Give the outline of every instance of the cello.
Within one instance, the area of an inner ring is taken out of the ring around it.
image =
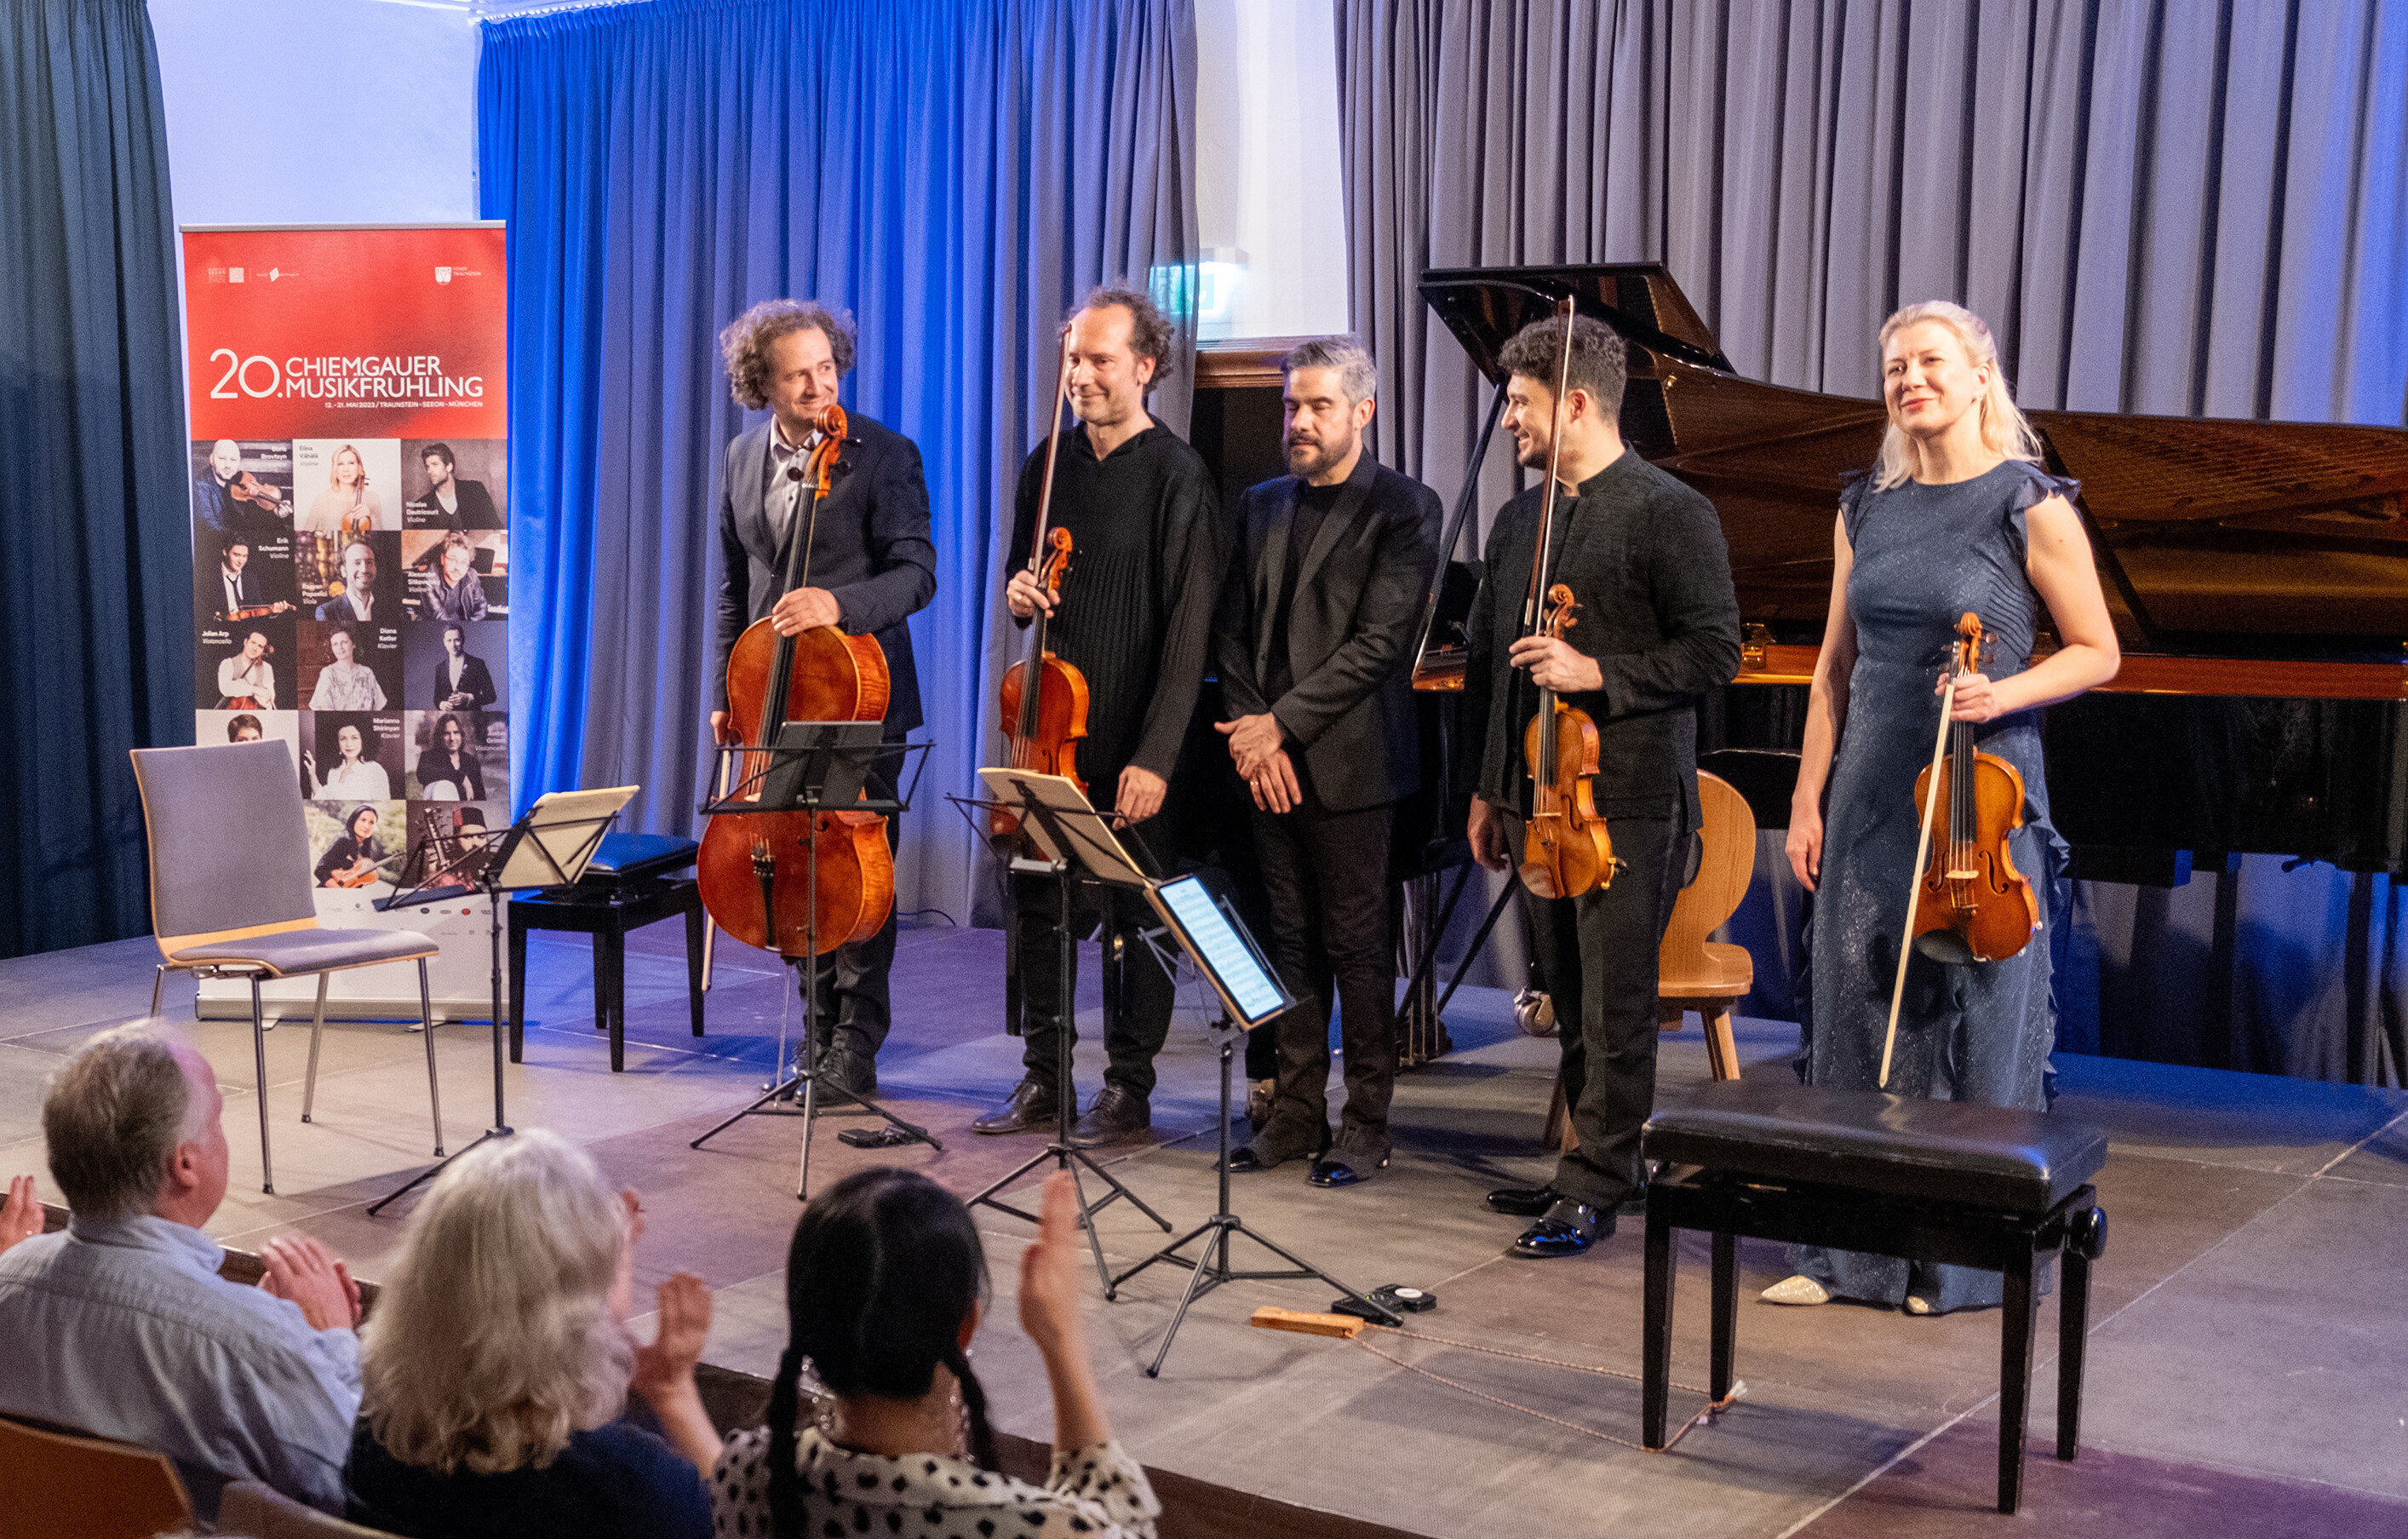
[[[895,871],[882,815],[866,811],[721,813],[710,818],[696,861],[700,898],[715,924],[741,942],[792,958],[821,955],[876,935],[893,906]],[[738,726],[745,754],[737,797],[757,800],[781,729],[785,722],[880,721],[885,716],[891,682],[883,650],[872,635],[849,636],[831,625],[780,637],[767,616],[748,626],[730,651],[726,678],[729,719]],[[846,419],[840,407],[829,405],[814,420],[820,439],[802,471],[811,496],[809,516],[791,537],[781,594],[809,586],[810,548],[819,507],[830,490],[834,466],[845,441]]]
[[[1533,783],[1532,809],[1525,827],[1520,879],[1532,894],[1542,899],[1574,899],[1610,885],[1616,863],[1606,824],[1595,809],[1591,780],[1598,770],[1599,735],[1592,719],[1542,685],[1538,709],[1525,732],[1525,759]],[[1560,640],[1573,625],[1574,596],[1569,586],[1550,581],[1574,305],[1569,295],[1557,305],[1565,324],[1554,402],[1547,473],[1523,620],[1526,635]]]
[[[1083,793],[1087,786],[1076,770],[1076,741],[1087,735],[1089,689],[1082,670],[1046,649],[1049,611],[1040,604],[1031,617],[1022,658],[1006,669],[998,693],[999,712],[1005,727],[1008,763],[1013,768],[1068,778]],[[1069,565],[1074,540],[1067,528],[1047,526],[1060,439],[1060,417],[1068,388],[1069,330],[1065,326],[1057,369],[1057,383],[1028,569],[1050,599],[1058,600],[1062,580]],[[1018,832],[1019,818],[998,807],[990,811],[990,834],[1005,839]]]
[[[1982,669],[1985,630],[1976,613],[1966,611],[1957,626],[1950,672],[1943,683],[1940,726],[1931,763],[1917,775],[1914,793],[1923,811],[1910,899],[1878,1084],[1887,1085],[1910,950],[1949,966],[2002,960],[2024,951],[2040,927],[2039,913],[2028,880],[2015,870],[2008,844],[2011,832],[2022,827],[2027,788],[2017,769],[2003,757],[1973,749],[1972,722],[1952,719],[1956,682]],[[1939,808],[1946,804],[1945,841],[1934,841]]]

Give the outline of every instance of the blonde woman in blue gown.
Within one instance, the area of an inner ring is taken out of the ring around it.
[[[1991,646],[1983,670],[1958,681],[1953,715],[1975,726],[1976,746],[2014,765],[2028,798],[2009,852],[2040,905],[2041,929],[2016,956],[1962,967],[1911,957],[1889,1091],[2038,1110],[2056,1026],[2048,921],[2058,903],[2063,847],[2049,821],[2038,710],[2112,680],[2120,654],[2082,522],[2071,502],[2079,485],[2042,471],[2038,439],[2012,399],[1990,329],[1962,306],[1929,301],[1897,311],[1879,333],[1887,424],[1876,470],[1846,481],[1834,534],[1835,570],[1827,629],[1814,678],[1785,852],[1797,877],[1815,897],[1809,948],[1813,1027],[1804,1070],[1810,1084],[1850,1089],[1876,1088],[1921,819],[1912,790],[1938,728],[1937,698],[1960,614],[1977,612]],[[1928,1315],[2000,1302],[2000,1273],[1798,1245],[1788,1255],[1795,1274],[1764,1291],[1769,1302],[1816,1305],[1838,1296]],[[2043,609],[2062,645],[2037,664],[2030,654]]]

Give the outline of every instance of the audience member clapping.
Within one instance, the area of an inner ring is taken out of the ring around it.
[[[1045,1361],[1055,1405],[1054,1457],[1043,1488],[998,1474],[982,1389],[968,1357],[983,1313],[987,1279],[980,1238],[962,1201],[924,1177],[892,1169],[861,1172],[840,1182],[810,1203],[792,1241],[786,1275],[791,1341],[781,1359],[766,1426],[730,1439],[712,1477],[714,1520],[719,1535],[774,1536],[905,1532],[916,1539],[959,1539],[1062,1532],[1101,1539],[1151,1539],[1160,1509],[1143,1472],[1111,1436],[1084,1345],[1080,1311],[1077,1197],[1066,1172],[1047,1183],[1039,1235],[1022,1258],[1020,1319]],[[807,1365],[827,1395],[807,1415],[801,1382]]]
[[[217,1275],[224,1254],[202,1230],[226,1193],[229,1161],[219,1089],[208,1064],[164,1022],[138,1022],[95,1035],[50,1079],[42,1112],[51,1173],[72,1214],[66,1230],[22,1238],[0,1254],[0,1336],[10,1355],[0,1379],[0,1412],[154,1448],[173,1460],[203,1517],[213,1517],[224,1484],[248,1476],[331,1513],[343,1510],[341,1473],[360,1393],[356,1292],[342,1264],[313,1239],[271,1239],[259,1249],[267,1274],[260,1287],[235,1286]],[[18,1178],[0,1223],[11,1234],[41,1225],[30,1181]]]
[[[7,1198],[0,1205],[0,1252],[5,1252],[19,1242],[42,1232],[45,1223],[45,1215],[36,1194],[34,1179],[31,1175],[18,1175],[10,1179]]]
[[[699,1280],[682,1273],[659,1287],[660,1341],[639,1348],[627,1330],[640,1207],[633,1192],[613,1193],[588,1156],[554,1134],[536,1129],[471,1149],[447,1168],[411,1217],[365,1337],[365,1400],[351,1455],[351,1517],[397,1533],[457,1539],[574,1539],[616,1535],[696,1539],[710,1532],[710,1507],[700,1472],[710,1468],[720,1449],[695,1388],[694,1368],[709,1328],[710,1300]],[[646,1397],[674,1446],[618,1419],[631,1386]]]

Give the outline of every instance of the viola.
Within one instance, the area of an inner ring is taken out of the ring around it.
[[[1925,838],[1930,855],[1918,881],[1912,931],[1914,948],[1937,961],[1956,965],[2000,960],[2022,952],[2038,928],[2040,914],[2028,880],[2014,869],[2008,835],[2022,826],[2026,789],[2017,769],[2002,757],[1972,748],[1972,722],[1952,719],[1945,726],[1946,750],[1918,774],[1914,795],[1926,811]],[[1985,634],[1977,614],[1968,611],[1959,621],[1954,665],[1944,698],[1952,703],[1956,680],[1981,669]],[[1934,822],[1934,809],[1946,808],[1944,830]]]
[[[1539,710],[1525,731],[1525,755],[1534,784],[1532,812],[1525,827],[1521,880],[1540,898],[1574,897],[1610,885],[1615,862],[1606,823],[1596,810],[1591,781],[1598,770],[1598,733],[1592,718],[1542,687]],[[1573,624],[1571,612],[1577,606],[1568,586],[1557,583],[1548,590],[1544,634],[1559,640]]]
[[[718,814],[710,820],[696,862],[700,898],[715,924],[743,942],[790,957],[822,955],[877,934],[893,907],[894,870],[882,815],[863,810]],[[828,625],[781,638],[767,617],[747,627],[731,650],[726,677],[729,718],[739,726],[745,799],[755,799],[781,726],[787,722],[880,721],[885,716],[892,683],[882,649],[873,636],[850,636]],[[831,404],[814,421],[821,437],[803,471],[812,492],[809,518],[790,545],[782,593],[808,586],[810,553],[819,506],[828,493],[847,428],[843,410]]]
[[[1090,695],[1082,671],[1044,647],[1049,616],[1041,608],[1032,619],[1024,657],[1009,667],[999,689],[999,707],[1005,723],[1009,762],[1015,768],[1068,778],[1083,792],[1087,786],[1076,770],[1076,740],[1086,737]],[[1068,530],[1056,526],[1047,536],[1048,552],[1037,568],[1040,586],[1051,597],[1058,599],[1062,577],[1069,563],[1073,541]],[[997,809],[990,813],[990,831],[999,838],[1016,834],[1020,821],[1013,813]],[[1034,675],[1039,686],[1032,692],[1025,682]]]
[[[2017,770],[2006,759],[1973,748],[1973,723],[1952,719],[1957,681],[1982,669],[1985,632],[1977,614],[1968,611],[1961,618],[1942,697],[1932,762],[1918,774],[1913,794],[1923,811],[1911,895],[1878,1084],[1886,1085],[1902,1000],[1909,950],[1951,966],[2000,961],[2022,952],[2039,928],[2039,911],[2028,879],[2015,870],[2008,840],[2022,826],[2027,789]]]
[[[1525,732],[1525,761],[1534,784],[1532,812],[1525,826],[1520,879],[1536,897],[1569,899],[1609,886],[1617,866],[1606,825],[1595,809],[1592,779],[1598,770],[1598,736],[1592,718],[1560,699],[1553,689],[1541,687],[1539,707]],[[1574,597],[1568,586],[1551,581],[1566,397],[1573,337],[1574,301],[1568,295],[1556,305],[1564,326],[1555,397],[1548,465],[1523,620],[1529,635],[1561,640],[1573,624]]]

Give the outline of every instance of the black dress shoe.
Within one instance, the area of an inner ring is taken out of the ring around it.
[[[1230,1151],[1227,1161],[1227,1170],[1234,1174],[1245,1174],[1255,1173],[1272,1167],[1262,1159],[1252,1145],[1237,1147]]]
[[[1587,1250],[1597,1240],[1609,1237],[1615,1231],[1615,1215],[1569,1198],[1558,1198],[1544,1215],[1514,1243],[1515,1254],[1542,1259],[1578,1255]]]
[[[820,1077],[839,1090],[861,1096],[874,1095],[878,1087],[874,1061],[839,1048],[832,1050],[823,1057]]]
[[[1389,1157],[1383,1154],[1375,1157],[1337,1149],[1315,1160],[1308,1173],[1308,1183],[1315,1187],[1331,1188],[1343,1187],[1362,1183],[1388,1166]]]
[[[1536,1217],[1544,1215],[1559,1196],[1551,1183],[1534,1187],[1503,1187],[1491,1190],[1485,1197],[1486,1205],[1494,1212],[1514,1216]]]
[[[1054,1087],[1024,1078],[1001,1107],[972,1121],[971,1131],[981,1134],[1008,1134],[1053,1127],[1058,1119],[1058,1097]]]
[[[1085,1148],[1131,1141],[1151,1127],[1149,1101],[1122,1086],[1107,1082],[1085,1115],[1079,1119],[1072,1129],[1072,1142],[1077,1147]]]

